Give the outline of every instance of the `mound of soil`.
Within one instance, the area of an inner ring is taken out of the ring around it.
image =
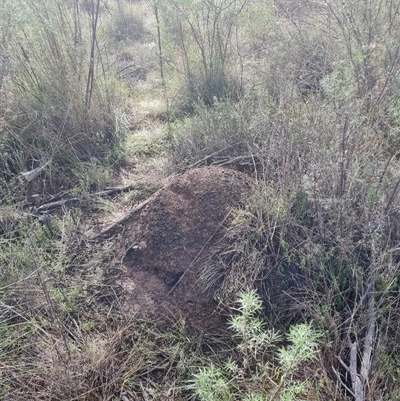
[[[128,305],[136,311],[144,311],[151,314],[177,310],[184,315],[188,323],[197,329],[206,330],[222,319],[214,312],[215,308],[210,295],[201,292],[196,284],[200,273],[198,262],[224,233],[224,225],[229,222],[233,208],[245,200],[251,190],[253,183],[252,179],[243,173],[232,170],[215,167],[205,167],[191,170],[176,178],[152,197],[141,210],[126,221],[123,237],[124,244],[121,258],[126,270],[126,275],[123,285],[130,295]]]

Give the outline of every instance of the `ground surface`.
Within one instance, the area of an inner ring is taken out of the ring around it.
[[[125,270],[125,275],[122,282],[127,294],[126,306],[138,312],[142,311],[152,314],[164,313],[168,311],[179,311],[194,329],[207,330],[220,321],[220,317],[214,313],[215,308],[210,295],[201,292],[196,284],[200,274],[198,261],[207,254],[217,239],[223,235],[225,224],[229,222],[233,208],[244,201],[251,190],[253,182],[247,175],[233,170],[214,167],[205,167],[190,170],[181,176],[172,179],[170,183],[153,195],[144,207],[125,222],[120,246],[121,260]]]

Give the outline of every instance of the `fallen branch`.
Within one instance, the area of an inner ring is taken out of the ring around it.
[[[221,160],[213,162],[212,165],[215,165],[220,167],[228,164],[232,164],[248,159],[250,160],[248,163],[241,163],[239,164],[243,166],[248,165],[253,165],[253,162],[251,161],[251,155],[247,155],[243,156],[239,156],[231,158],[225,158]]]
[[[54,202],[47,203],[43,204],[37,208],[35,209],[34,213],[35,215],[40,214],[42,214],[50,211],[59,207],[61,207],[69,203],[75,203],[80,201],[82,199],[78,198],[68,198],[70,199],[66,199]]]
[[[133,189],[132,185],[127,187],[119,188],[118,187],[114,188],[107,188],[102,191],[97,192],[91,195],[92,196],[101,197],[105,197],[124,192],[127,192]]]
[[[30,182],[37,178],[40,174],[51,162],[51,160],[49,160],[43,165],[32,170],[24,172],[21,172],[20,175],[24,177],[24,179],[28,182]]]
[[[187,167],[188,170],[192,168],[197,166],[203,162],[204,162],[213,157],[221,153],[226,150],[230,149],[244,142],[239,142],[232,145],[226,147],[210,154],[194,163]]]
[[[136,206],[131,210],[124,216],[115,222],[105,229],[91,237],[90,239],[93,240],[101,238],[103,239],[108,237],[113,233],[116,228],[127,220],[149,203],[163,188],[161,188],[161,189],[157,191],[151,196]]]
[[[102,238],[103,239],[108,238],[114,231],[118,226],[122,224],[145,206],[157,195],[166,187],[162,187],[164,188],[161,188],[155,192],[148,198],[144,201],[140,203],[136,206],[124,216],[99,233],[96,234],[90,237],[91,240],[94,240]],[[175,174],[171,174],[168,178],[175,176]]]
[[[84,197],[64,198],[66,196],[66,192],[59,195],[46,202],[41,202],[38,207],[34,211],[33,215],[38,215],[46,213],[70,203],[76,203],[84,200]],[[94,193],[90,195],[90,198],[105,197],[120,193],[130,191],[133,187],[129,185],[128,187],[116,188],[106,188],[105,190]],[[35,194],[32,198],[32,201],[35,202],[36,196]]]

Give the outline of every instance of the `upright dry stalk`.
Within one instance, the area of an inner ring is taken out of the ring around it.
[[[237,95],[237,82],[233,78],[230,62],[235,51],[232,41],[235,31],[239,23],[239,16],[247,4],[247,0],[218,0],[184,2],[175,0],[157,2],[164,13],[168,25],[166,33],[171,35],[169,40],[177,47],[174,56],[176,60],[175,69],[184,76],[185,84],[186,106],[190,109],[199,100],[208,106],[214,104],[215,98],[224,98]]]
[[[99,14],[100,4],[100,0],[96,0],[96,5],[94,0],[92,0],[91,7],[91,45],[89,66],[86,91],[85,98],[85,104],[87,109],[90,109],[92,95],[94,84],[95,57],[95,52],[97,41],[97,31]]]
[[[369,382],[373,357],[377,347],[376,328],[378,315],[378,311],[375,302],[375,285],[378,275],[378,253],[376,241],[376,236],[378,235],[377,228],[372,229],[370,224],[371,263],[368,270],[368,274],[365,286],[365,290],[361,293],[358,301],[354,303],[351,315],[346,323],[346,330],[343,347],[348,347],[349,351],[349,356],[346,363],[339,354],[338,360],[349,376],[351,381],[351,389],[346,385],[338,373],[336,372],[338,379],[341,384],[353,397],[355,401],[365,401]],[[363,338],[360,337],[362,324],[363,321],[367,321]]]
[[[164,67],[163,50],[162,46],[161,29],[158,6],[155,2],[153,7],[157,25],[157,30],[158,52],[160,73],[164,95],[165,100],[166,104],[167,115],[168,133],[170,133],[170,110],[168,94],[165,76]]]
[[[1,89],[3,84],[3,80],[5,75],[6,67],[8,61],[8,57],[4,50],[4,49],[0,42],[0,91]]]

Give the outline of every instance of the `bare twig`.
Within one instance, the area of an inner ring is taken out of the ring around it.
[[[188,169],[195,167],[206,161],[211,158],[221,153],[226,150],[228,150],[238,145],[244,143],[242,142],[237,142],[237,143],[230,145],[224,148],[214,152],[208,155],[194,163],[189,166]]]
[[[7,64],[9,58],[5,52],[0,42],[0,90],[2,87],[4,78]]]
[[[43,165],[32,170],[25,172],[21,172],[20,175],[22,175],[28,183],[29,182],[30,182],[37,178],[40,174],[51,162],[51,160],[49,160]]]
[[[166,104],[168,130],[169,136],[171,131],[170,128],[170,104],[168,94],[167,87],[164,70],[164,64],[163,51],[161,33],[161,24],[159,16],[159,12],[158,7],[156,3],[154,3],[154,14],[156,19],[157,27],[158,54],[160,71],[160,75]]]
[[[124,216],[103,230],[99,233],[93,236],[91,239],[108,238],[106,237],[110,236],[117,227],[122,224],[130,218],[136,213],[138,212],[144,207],[152,200],[154,199],[154,197],[163,189],[161,189],[157,191],[150,197],[136,206]]]
[[[219,224],[215,230],[207,240],[203,246],[200,250],[196,255],[190,264],[183,273],[175,284],[168,293],[167,295],[170,295],[174,290],[188,271],[189,271],[196,262],[206,247],[209,243],[214,237],[221,228],[225,222],[232,212],[232,208],[226,215],[222,221]]]
[[[91,41],[90,58],[88,74],[87,79],[87,84],[85,98],[85,104],[88,110],[90,108],[93,88],[94,87],[95,67],[95,51],[97,40],[97,31],[99,14],[100,6],[100,0],[96,0],[96,5],[94,0],[92,0],[91,9]]]

